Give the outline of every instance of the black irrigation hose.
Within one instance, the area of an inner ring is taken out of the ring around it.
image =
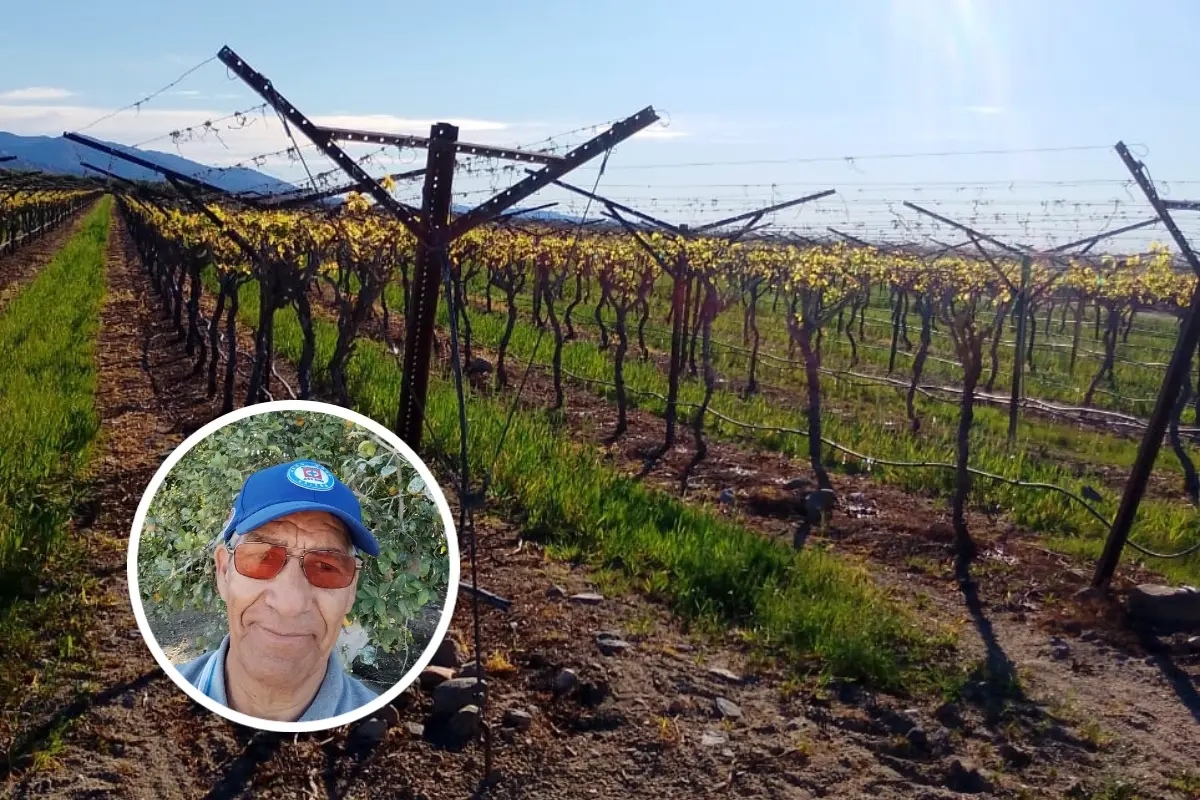
[[[1081,506],[1108,529],[1112,528],[1112,523],[1080,496],[1063,487],[1048,483],[1023,481],[968,467],[968,472],[974,475],[1018,487],[1057,492]],[[955,470],[956,465],[945,462],[910,462],[875,458],[858,452],[822,436],[821,442],[835,449],[866,462],[869,467],[875,465],[903,468],[929,468]],[[706,412],[729,424],[746,429],[788,434],[807,437],[809,432],[800,429],[762,425],[736,420],[709,407]],[[1128,545],[1148,556],[1163,559],[1181,558],[1200,550],[1200,542],[1180,552],[1170,554],[1158,553],[1129,540]],[[612,387],[616,384],[607,381],[581,376],[564,369],[563,373],[579,381]],[[666,400],[665,396],[657,392],[626,387],[630,393]],[[680,407],[699,408],[696,403],[678,402]],[[537,363],[543,369],[549,365]]]

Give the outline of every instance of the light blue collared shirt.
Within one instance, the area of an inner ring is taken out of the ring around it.
[[[325,676],[313,701],[297,721],[315,721],[330,718],[353,711],[375,699],[377,695],[360,682],[346,673],[335,655],[331,652]],[[217,649],[177,667],[181,674],[206,696],[224,706],[228,706],[224,667],[230,640],[228,633]]]

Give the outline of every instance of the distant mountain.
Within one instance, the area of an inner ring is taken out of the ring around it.
[[[92,171],[81,168],[80,162],[85,161],[110,171],[126,179],[159,182],[164,180],[159,173],[117,159],[60,137],[22,136],[0,131],[0,156],[14,155],[17,161],[3,163],[3,169],[32,169],[61,174],[96,176]],[[254,191],[264,195],[290,192],[297,189],[294,185],[249,168],[213,170],[210,166],[169,153],[138,149],[110,142],[102,142],[113,148],[189,176],[199,176],[204,180],[232,193]],[[577,224],[579,218],[558,213],[551,208],[522,214],[519,219],[564,224]],[[452,209],[455,214],[467,213],[473,206],[455,204]],[[541,205],[536,195],[525,201],[531,206]],[[336,205],[342,201],[336,197],[323,202]],[[599,215],[593,211],[589,216],[589,221],[595,220]]]
[[[130,164],[60,137],[23,136],[0,131],[0,155],[14,155],[18,159],[3,166],[9,169],[35,169],[48,172],[75,175],[95,175],[79,165],[81,161],[87,161],[130,180],[163,181],[162,176],[157,172]],[[197,176],[227,191],[238,193],[252,190],[265,194],[270,194],[293,191],[295,187],[291,184],[249,168],[232,168],[215,171],[209,166],[169,153],[137,149],[110,142],[103,142],[113,148],[189,176]]]

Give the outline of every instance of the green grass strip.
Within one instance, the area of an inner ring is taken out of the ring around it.
[[[950,674],[939,655],[951,640],[904,610],[873,582],[866,570],[817,548],[796,553],[750,530],[647,488],[604,465],[594,449],[578,445],[543,412],[518,412],[493,475],[493,490],[521,512],[526,531],[554,545],[560,555],[584,558],[593,565],[622,575],[639,589],[666,601],[679,615],[698,623],[745,630],[752,641],[783,657],[800,672],[819,672],[859,680],[883,690],[904,691],[941,682]],[[378,342],[360,338],[347,372],[355,409],[390,426],[396,412],[401,374],[395,358]],[[470,397],[469,447],[476,476],[491,463],[508,409],[504,398]],[[446,380],[431,376],[426,413],[434,434],[423,446],[448,454],[458,453],[456,394]],[[287,308],[275,317],[275,344],[280,354],[295,360],[301,352],[302,334],[293,311]],[[337,329],[332,323],[316,321],[315,377],[320,380],[333,348]],[[254,325],[258,312],[257,287],[245,286],[239,311],[245,324]]]
[[[94,361],[100,309],[105,289],[103,270],[105,248],[109,229],[111,200],[105,199],[88,215],[80,230],[25,289],[13,298],[0,317],[0,577],[0,596],[7,602],[19,582],[12,577],[19,573],[30,574],[65,536],[77,479],[87,464],[99,423],[93,399],[96,378]]]

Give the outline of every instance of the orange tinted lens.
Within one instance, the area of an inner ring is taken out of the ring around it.
[[[234,561],[236,570],[244,576],[256,579],[271,579],[279,573],[286,562],[287,556],[286,548],[263,542],[249,542],[237,546],[234,551]]]
[[[310,583],[319,588],[335,589],[347,587],[352,581],[356,570],[356,560],[348,554],[334,551],[305,552],[302,566],[304,572]]]

